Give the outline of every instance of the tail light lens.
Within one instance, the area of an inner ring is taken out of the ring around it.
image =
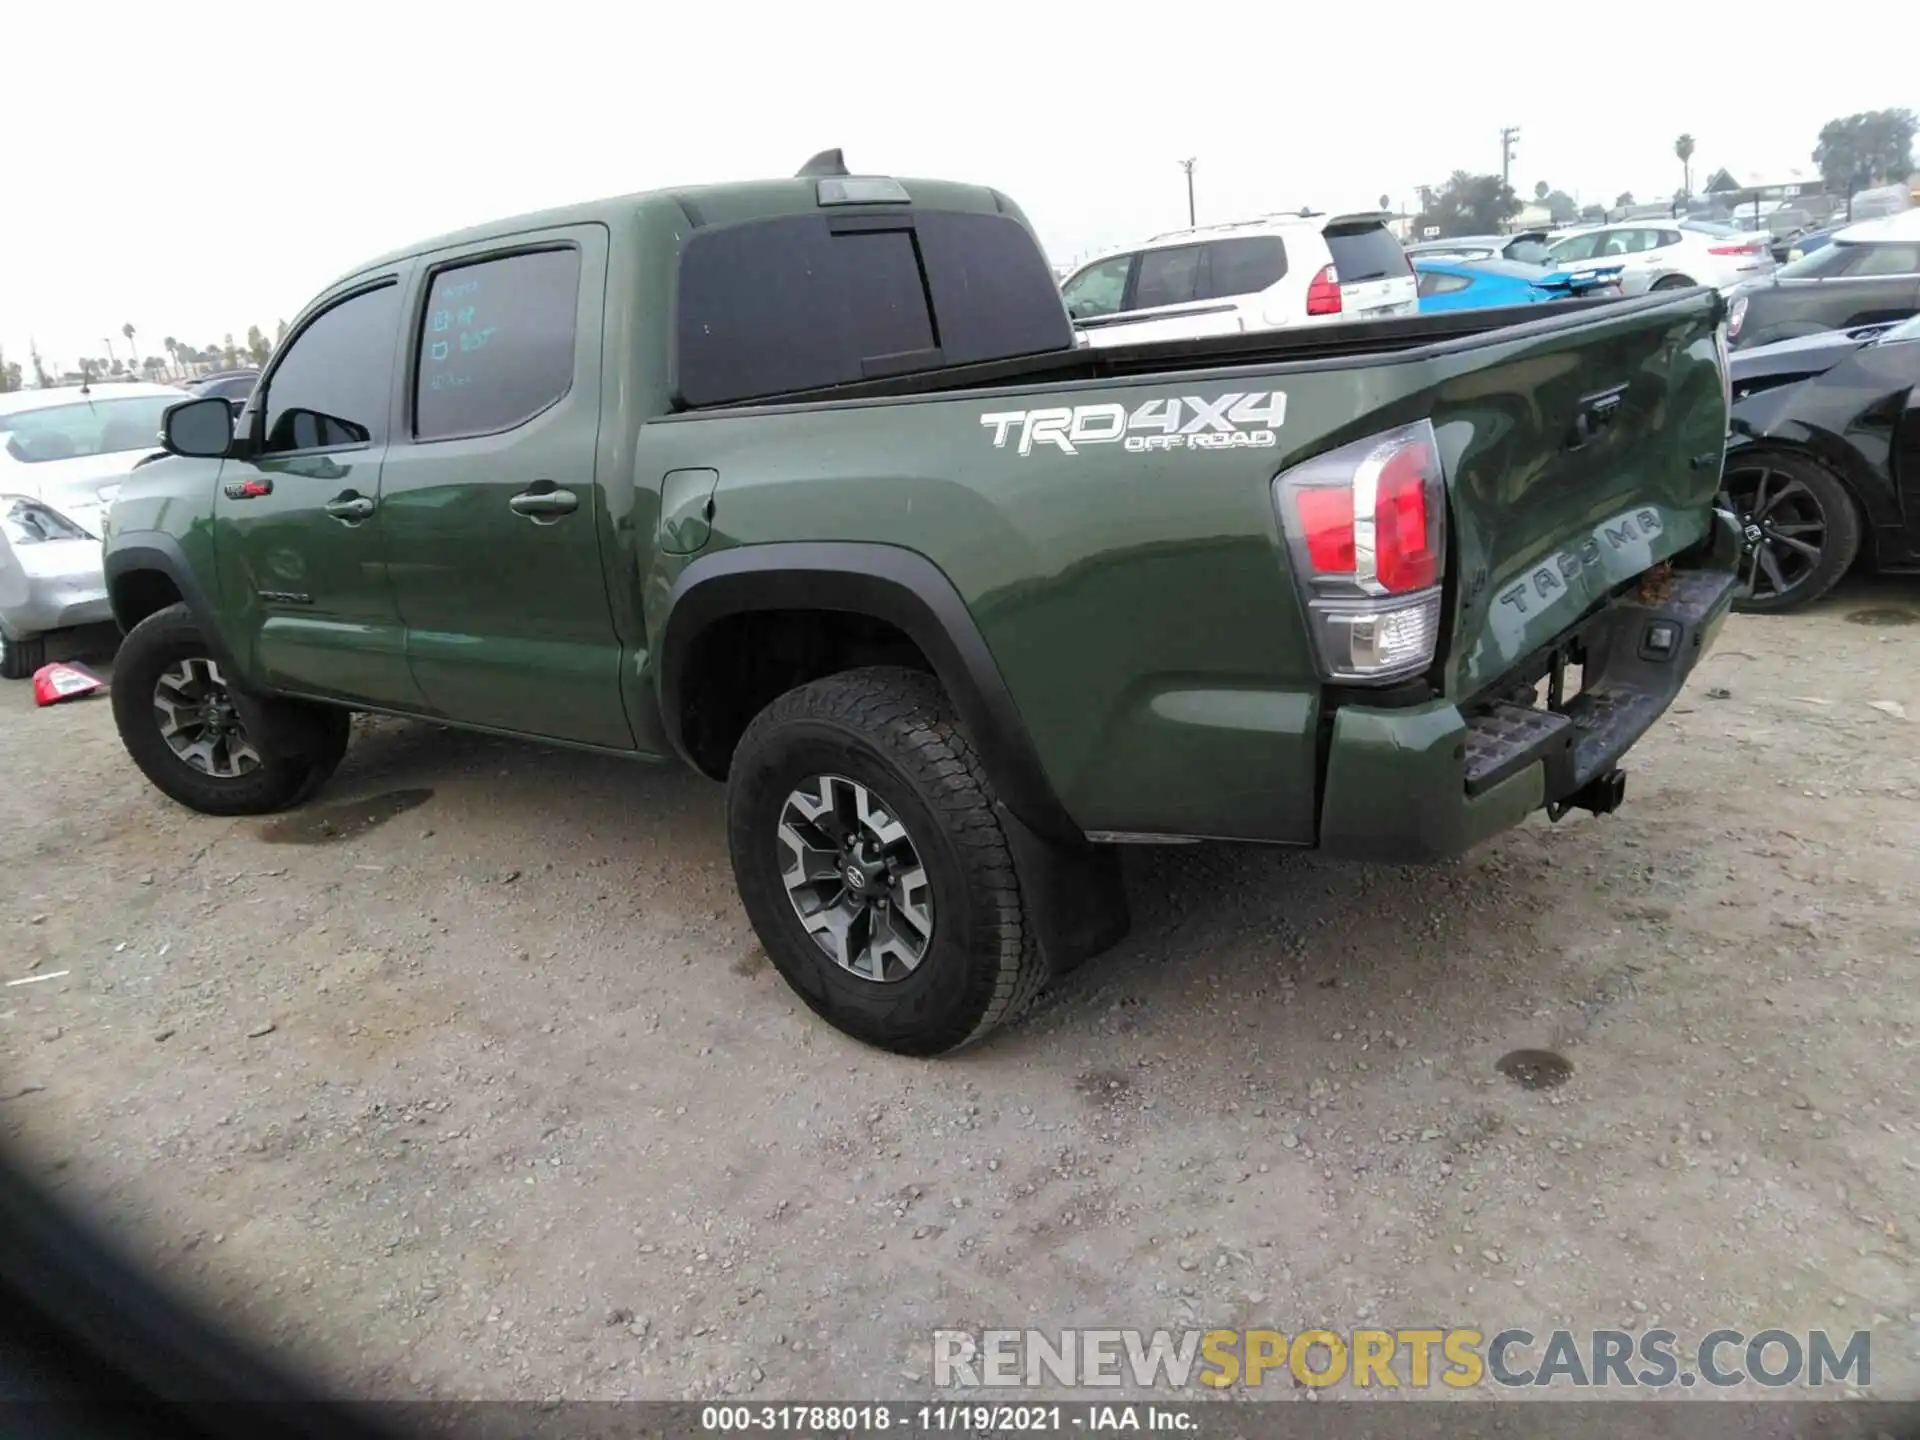
[[[1747,311],[1749,302],[1747,296],[1736,296],[1730,304],[1727,325],[1727,335],[1729,339],[1737,339]]]
[[[1763,253],[1763,246],[1758,243],[1719,245],[1709,246],[1709,253],[1718,256],[1756,256]]]
[[[1319,270],[1309,284],[1306,303],[1307,314],[1311,316],[1341,313],[1343,308],[1336,267],[1330,263]]]
[[[1318,456],[1282,473],[1274,482],[1275,500],[1324,679],[1349,683],[1390,682],[1430,667],[1437,645],[1445,562],[1445,487],[1437,444],[1430,422],[1422,421]]]

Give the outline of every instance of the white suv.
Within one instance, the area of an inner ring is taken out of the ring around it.
[[[1297,326],[1414,315],[1418,308],[1417,281],[1404,251],[1378,212],[1331,216],[1310,212],[1159,235],[1142,245],[1106,254],[1077,270],[1061,287],[1070,315],[1088,343],[1098,346],[1184,339]]]

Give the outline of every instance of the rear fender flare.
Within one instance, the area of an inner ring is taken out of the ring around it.
[[[673,749],[692,764],[682,733],[683,671],[694,640],[708,625],[732,615],[765,610],[827,610],[867,616],[891,624],[907,636],[928,659],[967,730],[1002,801],[1039,839],[1084,846],[1084,837],[1053,790],[1006,683],[964,600],[947,576],[928,558],[897,546],[851,542],[777,542],[736,547],[700,557],[681,571],[671,588],[659,632],[657,679],[662,724]]]

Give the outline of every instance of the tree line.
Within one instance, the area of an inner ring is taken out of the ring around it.
[[[129,322],[119,327],[128,352],[122,357],[108,340],[102,342],[108,352],[105,356],[82,356],[67,367],[47,363],[36,346],[29,351],[33,385],[44,388],[60,385],[70,375],[86,380],[146,378],[160,382],[212,370],[263,367],[288,331],[287,321],[281,320],[271,339],[259,325],[248,326],[244,339],[237,342],[233,333],[226,333],[218,344],[197,346],[167,335],[158,350],[141,355],[136,328]],[[8,360],[0,350],[0,394],[23,388],[27,378],[19,362]]]
[[[1910,108],[1861,112],[1829,121],[1822,129],[1811,155],[1827,192],[1850,204],[1852,196],[1875,185],[1904,183],[1916,170],[1913,147],[1920,120]],[[1421,187],[1420,208],[1414,222],[1416,237],[1435,229],[1441,238],[1497,232],[1525,207],[1518,193],[1499,175],[1456,170],[1441,187]],[[1608,209],[1597,204],[1582,206],[1564,192],[1541,180],[1533,186],[1534,201],[1549,211],[1554,226],[1605,221]],[[1733,207],[1759,198],[1722,166],[1708,178],[1702,192]],[[1675,140],[1674,153],[1681,166],[1681,184],[1671,197],[1676,206],[1694,200],[1692,162],[1697,143],[1689,132]],[[1637,202],[1629,190],[1614,198],[1612,209],[1630,207]]]

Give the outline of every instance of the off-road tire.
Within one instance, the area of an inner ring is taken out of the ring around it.
[[[737,886],[749,917],[774,966],[809,1007],[840,1031],[869,1044],[907,1056],[938,1056],[978,1040],[1027,1009],[1050,977],[1026,915],[1010,849],[995,812],[995,796],[977,755],[936,679],[905,668],[875,667],[846,672],[804,685],[777,698],[750,723],[735,752],[729,776],[728,839]],[[784,886],[778,829],[783,809],[795,788],[820,775],[842,776],[866,788],[903,824],[932,885],[934,927],[927,952],[911,974],[881,982],[854,974],[827,955],[802,926]]]
[[[262,764],[242,776],[224,777],[209,775],[184,762],[167,744],[154,710],[154,690],[163,673],[183,661],[210,657],[211,652],[187,606],[177,603],[146,617],[126,635],[116,657],[110,690],[116,725],[128,754],[153,785],[174,800],[200,813],[219,816],[258,815],[285,809],[310,792],[317,769],[331,769],[303,755],[272,752],[250,735]]]
[[[0,679],[29,679],[46,661],[45,636],[34,636],[21,639],[8,636],[0,646]]]

